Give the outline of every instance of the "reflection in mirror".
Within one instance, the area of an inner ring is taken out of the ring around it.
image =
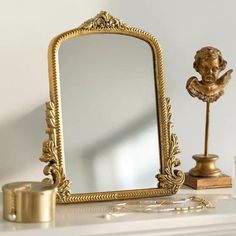
[[[132,37],[113,34],[98,34],[77,37],[63,42],[59,50],[59,63],[61,98],[65,162],[67,178],[71,180],[71,192],[81,193],[148,188],[157,187],[157,180],[155,176],[159,171],[160,165],[158,133],[156,110],[153,59],[151,48],[146,42]]]

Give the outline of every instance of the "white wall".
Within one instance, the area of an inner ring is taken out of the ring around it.
[[[236,53],[236,32],[234,28],[236,3],[234,0],[197,0],[144,0],[140,1],[134,0],[86,0],[82,1],[76,0],[42,0],[38,1],[28,0],[2,0],[0,11],[0,78],[1,83],[0,96],[0,184],[17,180],[38,180],[43,177],[42,172],[43,165],[37,160],[41,153],[41,145],[46,136],[44,132],[45,125],[44,120],[44,104],[48,99],[47,48],[49,42],[53,36],[71,28],[78,26],[85,20],[94,16],[101,10],[107,10],[113,15],[132,25],[143,29],[154,34],[159,40],[162,46],[165,58],[165,65],[167,89],[167,94],[172,98],[174,130],[178,135],[182,151],[181,157],[182,161],[182,169],[187,170],[193,166],[192,155],[203,151],[203,147],[205,107],[202,102],[189,96],[185,88],[186,80],[195,73],[192,67],[193,59],[196,50],[208,45],[214,46],[222,50],[223,55],[228,62],[228,68],[235,69]],[[210,143],[210,151],[221,156],[218,164],[226,173],[231,174],[232,166],[232,158],[236,153],[235,147],[236,113],[234,102],[236,98],[236,87],[235,72],[225,95],[217,103],[213,104]]]

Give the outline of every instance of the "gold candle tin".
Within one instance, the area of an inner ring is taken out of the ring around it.
[[[42,182],[17,182],[13,183],[7,184],[2,187],[3,193],[3,215],[4,219],[13,222],[29,222],[33,223],[42,222],[47,222],[52,221],[55,217],[56,193],[56,188],[52,185],[48,183]]]

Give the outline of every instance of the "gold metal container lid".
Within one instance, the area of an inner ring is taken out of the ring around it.
[[[16,222],[48,222],[54,219],[55,217],[56,193],[56,188],[52,185],[48,183],[42,182],[17,182],[13,183],[7,184],[2,187],[3,193],[3,215],[4,219],[9,221]]]

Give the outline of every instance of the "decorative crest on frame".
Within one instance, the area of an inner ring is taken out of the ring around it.
[[[95,16],[95,17],[88,20],[82,24],[79,28],[82,30],[97,30],[114,29],[124,29],[131,28],[126,24],[124,23],[120,20],[114,17],[107,12],[105,11],[101,11],[100,13]]]

